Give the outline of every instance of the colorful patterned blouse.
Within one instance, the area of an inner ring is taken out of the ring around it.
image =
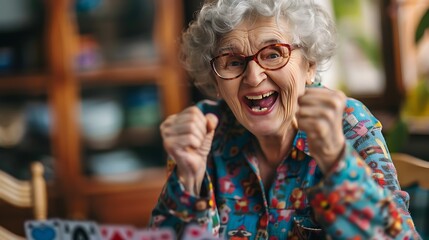
[[[260,177],[254,145],[255,137],[237,122],[225,102],[221,101],[216,103],[205,101],[196,104],[205,113],[215,113],[219,120],[207,166],[207,173],[203,183],[201,197],[195,197],[186,192],[175,174],[174,161],[168,160],[169,177],[151,217],[151,227],[172,227],[179,235],[187,223],[198,223],[216,236],[225,239],[324,239],[323,236],[329,236],[334,239],[419,239],[408,211],[409,195],[400,189],[394,167],[381,132],[381,124],[361,102],[349,98],[343,119],[343,128],[347,141],[345,155],[325,177],[308,151],[306,136],[305,132],[299,130],[293,142],[292,151],[278,167],[274,181],[270,189],[265,189]]]

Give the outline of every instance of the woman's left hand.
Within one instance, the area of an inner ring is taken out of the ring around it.
[[[304,94],[298,98],[298,109],[296,116],[299,129],[305,131],[307,135],[308,145],[311,156],[315,159],[317,163],[323,172],[327,173],[342,156],[343,151],[345,147],[345,137],[343,131],[343,127],[342,123],[343,119],[343,115],[346,103],[346,97],[344,93],[326,88],[307,88]]]

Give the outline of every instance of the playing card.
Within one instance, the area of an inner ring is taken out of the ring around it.
[[[30,220],[25,222],[24,227],[25,225],[25,229],[26,239],[29,240],[61,240],[61,221],[58,219],[51,219],[47,220],[39,220],[41,221],[34,220]]]
[[[189,224],[185,229],[182,240],[219,240],[219,238],[214,237],[211,233],[204,228],[198,225],[194,224]]]
[[[135,232],[133,240],[176,240],[176,236],[173,230],[168,228],[163,228],[159,229],[139,229]]]
[[[99,240],[102,238],[101,237],[98,226],[95,222],[89,221],[80,221],[64,220],[62,221],[61,222],[61,226],[62,240]]]
[[[134,227],[125,225],[99,225],[99,228],[101,236],[103,240],[133,240],[135,229]]]

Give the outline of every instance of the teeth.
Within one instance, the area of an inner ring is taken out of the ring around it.
[[[263,97],[263,95],[259,95],[257,96],[246,96],[247,99],[252,100],[261,100]]]
[[[264,99],[265,98],[270,96],[275,93],[273,92],[275,91],[270,91],[272,92],[269,92],[265,94],[263,94]]]
[[[256,107],[252,107],[252,111],[257,112],[261,112],[266,111],[269,109],[265,107],[255,106]]]
[[[252,96],[246,96],[247,99],[252,100],[260,100],[264,98],[268,97],[274,93],[274,91],[270,91],[270,92],[260,95]]]

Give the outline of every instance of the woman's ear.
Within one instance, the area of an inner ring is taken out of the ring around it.
[[[216,90],[216,99],[221,99],[221,93],[220,95],[219,85],[217,79],[215,79],[214,82],[215,82],[214,87],[215,92]]]
[[[309,85],[313,84],[315,78],[317,66],[318,65],[314,62],[308,61],[307,69],[307,73],[306,84]]]

